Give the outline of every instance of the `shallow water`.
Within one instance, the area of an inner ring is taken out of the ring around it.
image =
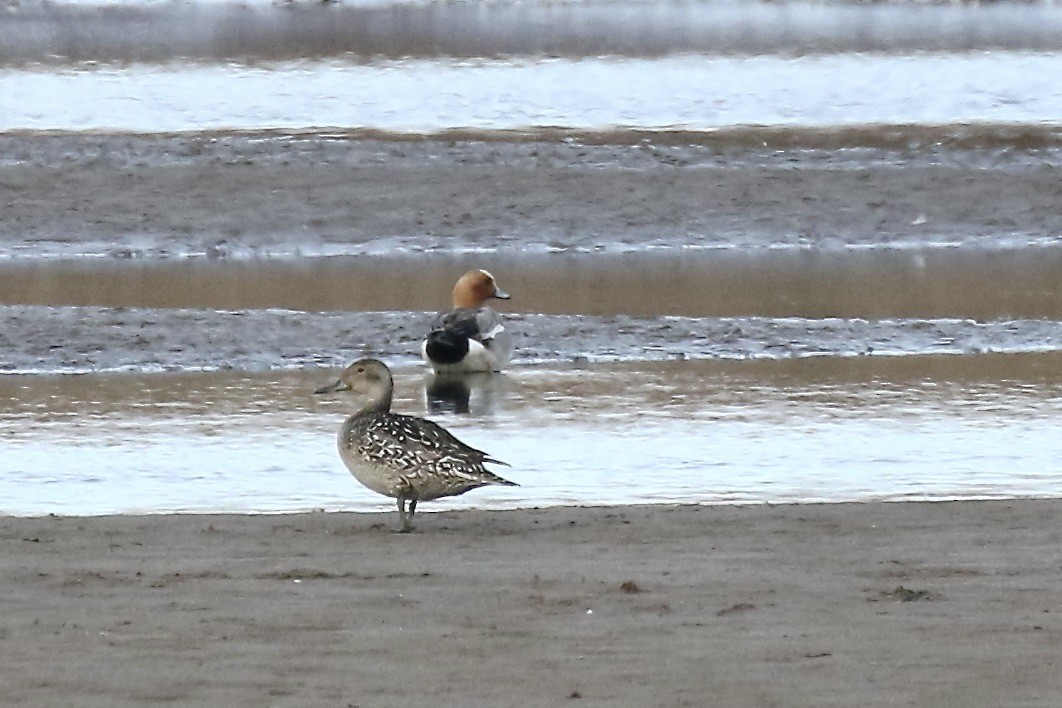
[[[433,2],[305,3],[151,2],[20,2],[0,4],[0,130],[116,130],[150,132],[254,129],[367,128],[409,135],[452,129],[519,130],[548,126],[604,131],[620,128],[708,130],[747,125],[795,126],[1017,124],[1058,124],[1062,94],[1057,82],[1062,54],[1062,11],[1050,2],[979,5],[888,3],[715,1]]]
[[[482,266],[503,277],[504,287],[516,296],[500,308],[511,313],[703,317],[726,316],[881,318],[1062,319],[1062,244],[1044,244],[987,249],[955,246],[818,250],[791,249],[707,250],[672,249],[656,253],[647,248],[625,254],[505,254],[506,247],[461,254],[318,258],[225,262],[197,259],[178,261],[33,261],[0,265],[0,304],[172,308],[204,308],[230,310],[277,308],[312,311],[434,310],[443,308],[455,273]]]
[[[430,382],[419,367],[398,370],[396,409],[434,417],[462,438],[512,464],[501,472],[521,487],[476,490],[463,497],[425,505],[430,509],[659,502],[740,503],[1052,496],[1062,494],[1061,360],[1057,354],[756,362],[661,362],[569,367],[525,367],[504,376],[472,381],[466,415],[454,414],[455,396],[426,397]],[[321,371],[253,375],[228,373],[147,375],[0,378],[0,433],[6,453],[0,480],[6,492],[2,514],[94,514],[177,511],[286,511],[304,509],[390,510],[391,502],[360,487],[344,470],[334,450],[334,435],[352,400],[315,398],[310,392],[335,372]]]
[[[44,69],[0,71],[0,130],[108,130],[146,132],[219,129],[362,127],[422,135],[452,128],[507,130],[559,126],[601,131],[618,127],[704,131],[743,125],[822,126],[989,123],[1058,123],[1062,110],[1062,53],[976,52],[951,54],[712,57],[611,58],[508,60],[397,60],[371,63],[312,61],[263,66],[233,64],[111,67],[71,70]]]

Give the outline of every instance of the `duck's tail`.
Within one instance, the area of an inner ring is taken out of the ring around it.
[[[425,355],[432,362],[439,364],[455,364],[463,360],[469,350],[469,341],[467,337],[456,334],[445,329],[434,329],[429,333],[424,346]]]

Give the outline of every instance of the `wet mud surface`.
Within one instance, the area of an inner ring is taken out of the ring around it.
[[[419,361],[420,343],[432,318],[432,312],[309,312],[267,310],[227,311],[176,309],[4,306],[0,310],[1,373],[204,370],[227,369],[254,371],[289,368],[342,366],[361,356],[377,356],[401,366]],[[1043,352],[1062,349],[1062,323],[1048,320],[978,321],[958,319],[898,320],[775,318],[650,318],[619,315],[603,317],[527,314],[507,317],[517,345],[513,365],[589,363],[622,360],[715,359],[782,359],[821,356],[973,355],[994,352]]]
[[[518,337],[517,363],[613,359],[734,358],[1052,350],[1059,347],[1062,183],[1049,133],[1023,147],[978,146],[970,134],[948,149],[933,141],[904,149],[878,134],[874,147],[855,147],[867,136],[845,131],[818,137],[773,133],[783,145],[778,151],[750,147],[750,134],[737,130],[716,143],[684,144],[677,134],[657,145],[533,140],[385,140],[347,135],[6,135],[2,139],[7,162],[0,177],[3,369],[9,371],[166,370],[180,368],[272,369],[312,365],[333,366],[365,353],[413,362],[430,313],[443,308],[453,279],[467,267],[490,267],[515,297],[507,314]]]
[[[910,246],[938,243],[988,247],[1054,240],[1062,233],[1060,159],[1051,132],[1032,137],[1033,147],[943,150],[931,144],[941,133],[924,132],[926,144],[846,149],[844,144],[867,136],[844,133],[800,147],[803,136],[768,132],[759,138],[779,141],[781,148],[751,149],[745,144],[755,135],[740,131],[697,145],[681,145],[682,135],[632,145],[476,140],[372,140],[324,135],[163,136],[7,134],[0,145],[8,159],[0,179],[0,256],[155,258],[194,255],[206,258],[475,251],[606,252],[685,247],[739,249]]]

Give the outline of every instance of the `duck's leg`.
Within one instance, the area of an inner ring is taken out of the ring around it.
[[[412,532],[413,528],[411,523],[416,504],[416,499],[409,500],[409,508],[407,512],[406,505],[407,498],[399,496],[397,502],[401,525],[399,532],[402,533]]]

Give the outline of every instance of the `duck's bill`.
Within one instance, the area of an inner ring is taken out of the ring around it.
[[[337,380],[337,381],[319,388],[313,392],[318,395],[347,390],[350,388],[341,380]]]
[[[495,289],[494,298],[506,300],[510,299],[510,295],[507,293],[499,289]]]

